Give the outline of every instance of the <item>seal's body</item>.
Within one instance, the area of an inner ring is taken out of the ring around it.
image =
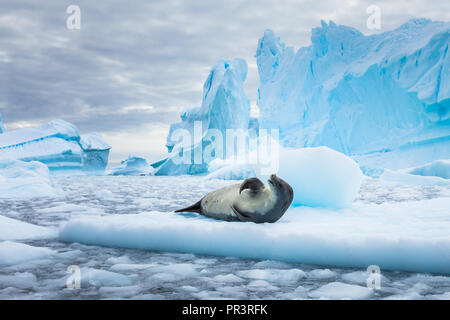
[[[196,212],[208,217],[229,221],[251,221],[257,223],[274,222],[281,218],[290,205],[293,199],[293,191],[289,184],[275,175],[271,175],[267,187],[257,178],[250,178],[239,184],[232,185],[219,189],[208,194],[195,204],[189,207],[174,211],[177,212]]]

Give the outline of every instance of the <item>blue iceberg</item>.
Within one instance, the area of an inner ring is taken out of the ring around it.
[[[55,120],[38,127],[28,128],[3,132],[0,136],[0,159],[15,159],[25,161],[39,161],[47,165],[50,170],[81,170],[89,172],[99,172],[105,169],[108,161],[109,151],[111,147],[104,141],[98,133],[93,133],[80,136],[77,128],[72,124],[62,120]]]
[[[240,128],[252,128],[257,134],[263,130],[279,129],[280,144],[284,147],[297,148],[326,146],[349,156],[356,160],[365,174],[378,176],[386,169],[396,170],[418,166],[437,160],[450,158],[450,59],[448,53],[450,30],[450,22],[436,22],[425,19],[413,19],[394,30],[368,36],[351,27],[337,25],[331,21],[312,30],[311,45],[297,50],[285,45],[271,30],[266,30],[258,43],[256,57],[260,80],[257,104],[260,111],[259,119],[252,119],[249,114],[249,104],[243,88],[247,68],[243,60],[221,61],[214,67],[204,85],[204,98],[201,106],[185,110],[181,116],[181,122],[172,124],[167,142],[169,154],[152,165],[158,168],[157,174],[190,174],[203,173],[208,170],[206,164],[177,164],[169,159],[181,151],[191,149],[192,153],[209,142],[204,137],[182,147],[170,138],[177,129],[185,129],[192,133],[196,121],[201,122],[203,131],[216,128],[223,132],[227,129]]]
[[[114,175],[148,175],[153,173],[154,169],[148,164],[146,159],[141,157],[133,156],[129,155],[127,159],[121,161],[121,165],[115,168],[111,169],[109,174]]]
[[[384,168],[397,169],[423,164],[438,159],[450,159],[450,59],[448,53],[450,34],[450,22],[435,22],[424,19],[412,19],[395,30],[369,36],[365,36],[355,28],[322,22],[322,26],[312,30],[311,45],[295,52],[293,48],[284,45],[272,31],[267,30],[259,41],[256,55],[260,79],[258,94],[261,128],[279,128],[282,145],[295,148],[325,146],[354,157],[368,174],[375,174]]]
[[[241,129],[246,130],[251,126],[255,127],[255,120],[251,120],[250,113],[250,102],[244,91],[243,85],[247,75],[247,65],[244,59],[236,59],[232,60],[220,60],[211,70],[203,86],[203,98],[201,106],[185,109],[181,116],[181,121],[171,125],[166,144],[169,154],[159,161],[151,165],[158,169],[155,174],[160,175],[198,174],[207,172],[207,161],[194,161],[194,154],[202,154],[202,150],[211,142],[204,136],[208,130],[218,130],[225,138],[227,129]],[[183,145],[173,138],[176,130],[184,130],[189,133],[192,138],[190,142]],[[189,152],[192,160],[188,163],[176,163],[173,159],[183,152]]]

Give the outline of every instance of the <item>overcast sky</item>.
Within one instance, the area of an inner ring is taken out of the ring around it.
[[[199,0],[130,1],[52,0],[40,1],[0,0],[0,110],[7,130],[36,125],[58,118],[74,123],[82,133],[97,131],[112,145],[111,161],[118,162],[129,154],[141,155],[151,160],[165,151],[164,145],[170,123],[177,121],[182,107],[197,105],[201,102],[203,84],[211,67],[221,58],[245,58],[250,68],[245,91],[255,105],[258,77],[255,58],[256,46],[265,29],[270,28],[288,45],[298,48],[310,44],[310,30],[319,25],[321,19],[355,27],[364,33],[383,32],[397,27],[412,17],[423,17],[444,21],[450,21],[450,1],[362,1],[358,0],[332,1],[275,0],[271,1]],[[367,30],[366,23],[368,16],[365,9],[374,3],[381,8],[381,30]],[[81,30],[69,30],[66,26],[67,6],[77,4],[81,10]]]

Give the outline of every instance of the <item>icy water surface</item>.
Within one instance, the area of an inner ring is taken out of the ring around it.
[[[382,270],[381,288],[368,295],[366,287],[367,274],[365,269],[305,265],[273,261],[265,261],[228,257],[220,257],[192,254],[156,252],[141,250],[104,247],[62,242],[54,240],[22,241],[29,245],[50,248],[57,253],[46,258],[0,268],[0,299],[92,299],[118,298],[135,299],[297,299],[320,298],[325,296],[339,298],[342,291],[352,298],[391,299],[450,299],[450,277],[446,276]],[[55,198],[42,198],[27,200],[0,200],[0,211],[2,215],[39,225],[56,227],[73,217],[85,215],[133,214],[148,211],[170,212],[185,205],[191,204],[207,192],[234,182],[215,180],[208,181],[193,177],[76,177],[60,178],[54,180],[60,196]],[[368,203],[382,203],[448,197],[450,193],[449,187],[429,186],[387,186],[375,180],[366,180],[361,189],[357,201]],[[67,268],[72,265],[78,266],[87,277],[82,278],[80,290],[66,288]]]

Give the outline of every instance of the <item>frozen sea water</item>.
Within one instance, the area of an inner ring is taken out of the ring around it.
[[[382,270],[381,288],[376,290],[366,289],[367,272],[365,268],[339,268],[328,266],[318,266],[267,260],[260,260],[181,253],[156,252],[145,250],[104,247],[74,243],[65,243],[54,238],[34,240],[11,240],[35,247],[49,248],[53,254],[39,256],[25,261],[0,266],[0,299],[7,299],[178,299],[339,299],[343,298],[364,299],[450,299],[450,277],[445,275]],[[57,197],[22,200],[0,199],[0,211],[2,215],[22,221],[53,228],[70,219],[90,215],[134,214],[145,211],[157,211],[168,212],[190,203],[201,194],[234,182],[217,180],[206,180],[196,177],[84,177],[54,177],[55,188],[59,191]],[[356,202],[363,204],[404,202],[449,197],[450,187],[385,184],[378,180],[364,180]],[[72,265],[80,266],[82,278],[80,290],[66,288],[67,268]]]

